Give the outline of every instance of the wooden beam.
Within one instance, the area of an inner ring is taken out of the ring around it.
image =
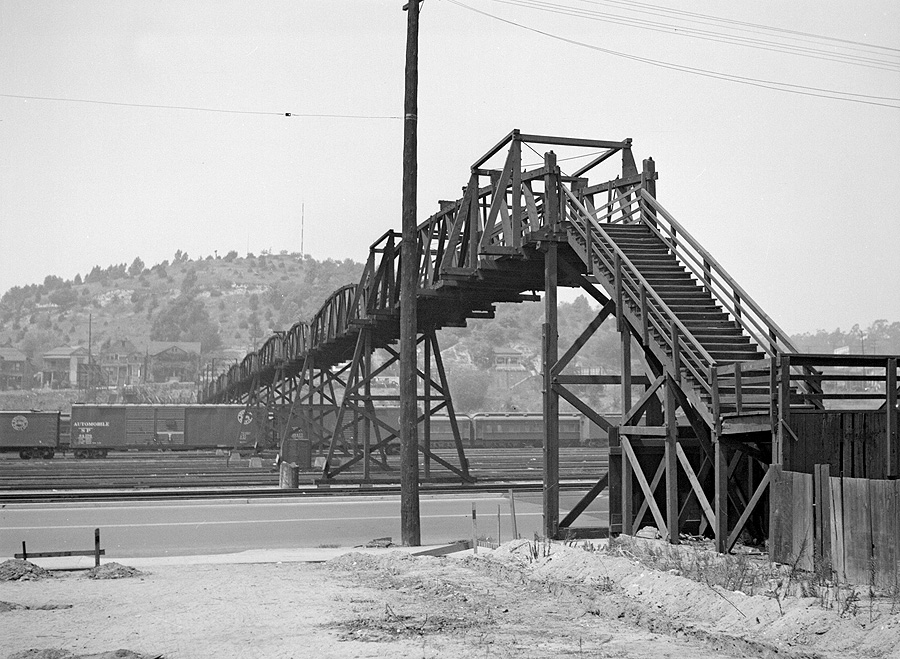
[[[716,526],[714,526],[716,549],[719,553],[727,553],[727,530],[728,508],[728,467],[725,446],[718,436],[714,434],[715,468],[715,495],[714,493]]]
[[[638,401],[624,416],[622,421],[622,425],[627,425],[631,426],[636,424],[642,414],[666,379],[666,375],[661,375],[652,382]]]
[[[771,481],[774,465],[770,465],[743,511],[731,533],[728,537],[724,553],[730,552],[760,499]]]
[[[611,423],[592,408],[578,398],[575,394],[559,384],[553,383],[553,390],[575,407],[590,420],[601,428],[607,431],[614,427]]]
[[[644,495],[647,499],[651,512],[656,522],[661,534],[669,532],[664,518],[653,497],[653,492],[650,487],[643,472],[639,462],[633,450],[627,437],[621,436],[621,444],[624,455],[626,455],[634,471],[634,474]]]
[[[613,311],[615,307],[611,300],[606,303],[559,360],[552,368],[553,375],[558,375],[564,369]]]
[[[666,464],[665,460],[660,460],[653,478],[650,484],[650,488],[652,492],[655,492],[665,473],[666,469]],[[642,502],[635,518],[639,524],[649,508],[649,501],[645,498]]]
[[[898,423],[897,400],[898,396],[897,383],[897,374],[898,358],[888,358],[886,366],[886,402],[885,406],[886,422],[886,444],[887,476],[891,478],[900,475],[900,450],[898,450]]]
[[[676,445],[677,456],[696,496],[712,528],[716,528],[716,521],[715,514],[690,463],[686,454],[680,444]]]
[[[665,390],[665,404],[664,408],[666,436],[666,447],[664,457],[666,464],[666,498],[667,528],[669,532],[669,543],[674,544],[679,544],[678,501],[678,483],[677,450],[678,445],[676,412],[677,408],[676,398],[673,389],[676,385],[673,378],[665,374],[662,377],[666,383]]]
[[[568,528],[584,511],[608,485],[608,474],[604,474],[598,481],[570,511],[559,524],[560,528]]]

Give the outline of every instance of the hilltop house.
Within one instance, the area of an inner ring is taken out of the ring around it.
[[[185,382],[196,381],[200,370],[200,364],[201,342],[171,342],[151,341],[147,353],[147,371],[150,379],[155,382],[162,382],[173,380]]]
[[[118,387],[138,384],[143,381],[146,358],[145,353],[137,349],[133,343],[127,339],[117,339],[103,345],[98,360],[102,375],[101,379],[104,384],[111,387]]]
[[[30,388],[32,383],[32,373],[31,364],[24,353],[10,345],[0,346],[0,389],[17,389]]]
[[[41,381],[42,387],[63,388],[82,386],[86,383],[89,360],[90,362],[88,349],[80,346],[63,346],[50,350],[42,355],[43,367]]]

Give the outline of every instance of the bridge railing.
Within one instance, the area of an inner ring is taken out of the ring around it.
[[[640,189],[636,187],[616,194],[602,206],[593,209],[587,197],[578,198],[568,187],[563,187],[567,203],[565,217],[579,235],[595,263],[613,278],[617,313],[631,318],[632,325],[640,332],[645,345],[650,345],[651,334],[656,343],[661,345],[672,362],[675,372],[680,373],[684,370],[708,395],[713,396],[715,361],[649,283],[634,264],[603,228],[605,224],[633,221],[640,217]]]
[[[710,293],[716,302],[720,304],[743,329],[762,351],[771,357],[783,352],[798,352],[786,333],[775,323],[712,255],[651,195],[645,190],[640,190],[641,210],[640,220],[645,224],[666,244],[679,260]]]
[[[689,271],[709,292],[713,298],[732,318],[761,350],[772,360],[783,354],[792,354],[798,352],[785,331],[770,317],[763,310],[714,257],[646,190],[642,189],[640,193],[641,211],[640,220],[663,241]],[[811,394],[822,393],[814,384],[817,371],[809,365],[800,367],[802,373],[810,377],[802,381],[801,388]]]

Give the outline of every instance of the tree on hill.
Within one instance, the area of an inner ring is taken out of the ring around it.
[[[145,267],[144,263],[140,257],[136,257],[128,269],[128,274],[133,277],[139,276],[143,271]]]
[[[221,346],[221,338],[218,325],[212,321],[202,300],[189,295],[182,294],[167,305],[156,317],[151,327],[150,334],[151,340],[164,341],[199,341],[204,352],[215,350]]]

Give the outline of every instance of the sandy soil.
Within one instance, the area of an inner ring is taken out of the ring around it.
[[[651,570],[629,559],[557,544],[535,556],[534,546],[519,540],[492,551],[480,550],[478,556],[414,557],[402,552],[348,553],[324,563],[165,565],[142,569],[143,574],[121,579],[89,579],[82,573],[59,573],[53,578],[0,582],[0,600],[25,607],[0,610],[0,658],[42,656],[22,653],[30,649],[64,649],[70,656],[89,656],[124,648],[150,659],[353,657],[467,658],[472,657],[695,657],[752,656],[819,657],[900,657],[900,615],[884,607],[844,615],[823,608],[814,598],[775,598],[722,590],[667,572]]]

